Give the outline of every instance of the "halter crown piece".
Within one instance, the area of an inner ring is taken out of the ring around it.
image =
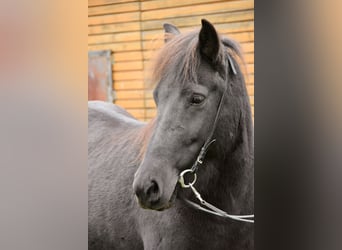
[[[196,173],[200,165],[202,165],[209,147],[216,141],[216,139],[212,139],[214,132],[216,128],[218,119],[222,106],[225,95],[227,91],[227,87],[221,97],[214,122],[210,133],[206,141],[202,147],[200,151],[196,160],[190,169],[186,169],[180,173],[179,182],[182,188],[190,188],[194,194],[197,199],[199,200],[201,205],[199,205],[189,200],[185,199],[183,200],[190,205],[195,208],[211,214],[234,220],[246,222],[250,223],[254,223],[254,215],[231,215],[209,203],[202,198],[199,192],[195,189],[194,184],[196,183],[197,177]],[[186,184],[184,180],[184,175],[193,173],[193,180]],[[229,64],[232,70],[235,75],[237,74],[236,70],[231,58],[228,53],[228,58]]]

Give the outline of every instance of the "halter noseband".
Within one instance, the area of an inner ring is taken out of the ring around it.
[[[207,139],[201,149],[198,155],[196,160],[190,169],[186,169],[180,173],[179,182],[182,188],[190,188],[200,202],[202,204],[199,205],[186,199],[183,200],[193,207],[208,213],[223,217],[245,222],[254,223],[254,215],[231,215],[209,203],[202,198],[199,192],[195,189],[194,184],[196,183],[197,177],[196,173],[200,165],[202,165],[209,147],[217,140],[212,138],[215,132],[219,116],[222,108],[225,95],[227,91],[228,87],[226,87],[221,97],[214,122],[209,135]],[[227,53],[228,57],[228,62],[235,76],[237,72],[230,56]],[[187,184],[185,183],[184,178],[184,174],[193,174],[193,180]],[[202,205],[206,207],[208,208],[205,208],[201,206]]]

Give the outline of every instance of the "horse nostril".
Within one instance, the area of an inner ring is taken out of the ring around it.
[[[146,195],[148,198],[150,202],[154,202],[158,201],[160,197],[159,196],[159,187],[156,181],[152,180],[149,187],[148,187],[146,191]]]
[[[139,185],[138,183],[134,183],[133,186],[134,191],[140,203],[143,207],[150,207],[156,205],[160,200],[160,190],[159,186],[155,180],[153,180],[143,185]]]
[[[159,192],[159,188],[157,183],[155,183],[157,182],[153,180],[148,188],[146,194],[149,196]]]

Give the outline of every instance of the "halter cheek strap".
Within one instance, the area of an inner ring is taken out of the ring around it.
[[[198,168],[198,166],[202,164],[206,154],[211,144],[212,145],[216,140],[217,139],[212,139],[217,126],[218,119],[222,108],[224,99],[228,88],[228,86],[227,85],[221,97],[217,110],[214,122],[209,135],[207,139],[201,149],[196,161],[195,162],[191,168],[192,172],[196,172]],[[227,53],[228,63],[231,69],[235,76],[237,72],[234,65],[232,60],[229,54],[228,55]]]
[[[227,86],[224,92],[221,97],[219,105],[217,111],[215,119],[210,133],[207,139],[201,149],[196,161],[195,162],[191,168],[192,172],[196,172],[198,169],[199,165],[201,165],[202,164],[207,152],[209,148],[216,140],[217,139],[212,139],[215,131],[216,129],[217,124],[220,112],[222,108],[223,104],[224,97],[227,91]]]
[[[196,183],[197,177],[196,173],[198,169],[199,165],[202,165],[209,147],[216,141],[216,139],[212,139],[215,131],[220,113],[223,105],[223,101],[227,91],[228,87],[226,87],[221,97],[214,122],[209,135],[207,139],[201,149],[197,158],[195,162],[190,169],[186,169],[180,173],[179,182],[182,188],[190,188],[194,194],[196,198],[200,201],[200,205],[186,199],[183,200],[190,205],[195,208],[211,214],[239,221],[254,223],[254,215],[231,215],[209,203],[202,198],[199,192],[195,189],[194,184]],[[236,76],[237,72],[231,58],[228,53],[228,62],[233,72]],[[193,174],[193,180],[186,184],[184,180],[184,174]]]

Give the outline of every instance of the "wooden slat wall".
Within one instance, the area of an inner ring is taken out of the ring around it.
[[[244,52],[247,72],[246,79],[247,88],[254,113],[254,0],[248,0],[222,1],[218,0],[143,0],[139,1],[129,0],[88,0],[88,50],[96,50],[111,49],[113,53],[113,86],[117,94],[117,99],[115,103],[125,108],[137,118],[143,120],[149,120],[155,116],[155,106],[152,96],[152,90],[147,82],[149,71],[149,62],[155,51],[163,45],[163,34],[162,23],[167,22],[175,24],[183,32],[200,27],[200,19],[205,18],[214,24],[216,29],[222,34],[231,37],[239,42]]]

